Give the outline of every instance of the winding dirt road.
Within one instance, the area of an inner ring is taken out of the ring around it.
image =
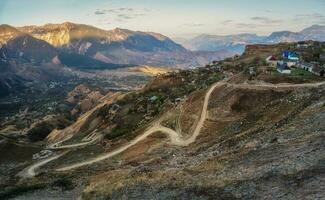
[[[182,146],[187,146],[195,141],[199,134],[202,128],[207,117],[207,111],[210,97],[215,88],[225,85],[232,86],[238,88],[250,89],[263,88],[297,88],[314,87],[318,87],[325,84],[325,82],[314,83],[298,84],[261,84],[235,84],[227,83],[223,80],[212,85],[206,93],[203,104],[203,106],[199,120],[192,135],[188,139],[181,136],[182,134],[175,131],[169,128],[163,126],[158,122],[155,123],[142,134],[127,144],[111,152],[100,155],[92,159],[60,168],[56,169],[56,171],[66,171],[78,168],[83,166],[90,165],[97,162],[105,160],[123,152],[129,148],[135,145],[141,141],[145,139],[150,135],[157,132],[162,132],[169,136],[170,140],[173,145]],[[31,166],[27,171],[28,177],[35,176],[35,169],[36,169],[45,164],[62,156],[64,154],[60,154],[60,155],[53,157],[35,164]],[[67,148],[72,148],[80,146],[81,144],[84,145],[83,143],[76,144],[67,146]]]
[[[21,177],[24,178],[31,178],[35,176],[36,174],[36,170],[42,166],[66,154],[68,151],[65,152],[57,155],[56,155],[40,161],[36,163],[35,163],[22,171],[17,175]]]
[[[159,123],[155,123],[152,127],[146,130],[143,134],[136,138],[126,145],[106,154],[104,154],[93,159],[75,164],[57,169],[57,171],[65,171],[70,170],[95,163],[112,157],[123,152],[124,151],[133,146],[139,142],[145,139],[150,135],[157,132],[161,132],[167,134],[169,137],[173,145],[182,146],[186,146],[194,142],[199,134],[206,118],[208,105],[211,94],[216,87],[224,85],[225,83],[224,81],[220,81],[211,86],[209,90],[207,92],[204,99],[203,107],[201,112],[200,119],[191,137],[189,138],[182,138],[180,133],[178,133],[175,131],[169,128],[159,125]]]

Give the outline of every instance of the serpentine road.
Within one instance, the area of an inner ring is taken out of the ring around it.
[[[159,123],[155,123],[152,127],[147,130],[141,135],[130,142],[130,143],[115,150],[106,154],[104,154],[93,159],[75,164],[57,169],[57,171],[65,171],[70,170],[95,163],[112,157],[124,151],[133,146],[139,142],[145,139],[150,135],[157,132],[161,132],[167,134],[170,138],[172,144],[180,146],[186,146],[194,142],[199,134],[206,118],[208,105],[211,94],[216,87],[224,85],[225,83],[224,81],[220,81],[211,86],[209,90],[207,92],[205,96],[203,106],[200,117],[199,121],[191,137],[189,138],[182,138],[180,133],[178,133],[175,131],[169,128],[159,125]]]
[[[172,144],[179,146],[187,146],[195,141],[201,130],[207,117],[207,110],[209,102],[210,97],[215,88],[225,85],[232,86],[238,88],[249,89],[266,88],[297,88],[314,87],[318,87],[325,84],[325,82],[314,83],[296,84],[235,84],[227,83],[223,80],[212,85],[206,93],[205,96],[203,106],[199,120],[193,133],[189,138],[185,138],[181,136],[181,134],[169,128],[163,126],[159,123],[155,123],[142,134],[127,144],[113,151],[100,155],[97,157],[78,163],[56,169],[56,171],[66,171],[78,168],[83,166],[90,165],[97,162],[105,160],[123,152],[129,148],[135,145],[141,141],[145,139],[150,135],[157,132],[162,132],[169,136]],[[27,177],[35,176],[35,170],[41,166],[45,164],[62,156],[62,153],[60,155],[46,159],[29,167],[27,171]],[[71,146],[74,147],[79,145],[77,144]]]
[[[62,153],[51,157],[40,161],[36,163],[35,163],[22,171],[17,175],[23,178],[31,178],[35,176],[36,174],[35,170],[48,163],[56,159],[57,159],[67,153],[68,151]]]

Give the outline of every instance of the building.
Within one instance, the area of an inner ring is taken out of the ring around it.
[[[307,48],[311,45],[305,41],[300,41],[299,43],[298,41],[297,48],[304,49],[302,48]]]
[[[325,53],[321,53],[319,57],[320,59],[320,61],[324,61],[325,63]]]
[[[323,66],[314,66],[312,73],[318,76],[325,77],[325,65]]]
[[[267,57],[266,59],[266,63],[272,65],[272,66],[276,66],[278,61],[275,57],[271,55],[272,56]]]
[[[288,61],[298,62],[299,60],[299,55],[297,53],[290,51],[285,51],[284,50],[283,55],[284,60],[290,60]]]
[[[254,67],[249,67],[249,74],[252,76],[256,76],[256,72]]]
[[[313,71],[314,65],[313,65],[309,63],[306,63],[303,62],[299,63],[298,67],[304,70],[311,72]]]
[[[280,63],[280,61],[277,65],[277,71],[282,74],[291,74],[291,70],[286,63]]]
[[[298,63],[298,61],[296,61],[288,59],[284,59],[282,62],[287,64],[288,67],[293,67],[297,65]]]

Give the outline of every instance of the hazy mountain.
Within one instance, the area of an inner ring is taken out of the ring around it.
[[[274,32],[267,36],[259,36],[255,34],[244,34],[224,36],[210,35],[204,34],[189,40],[183,41],[182,44],[186,47],[192,50],[211,51],[222,50],[226,50],[230,52],[239,53],[243,53],[244,49],[247,44],[259,44],[257,43],[266,44],[271,44],[283,42],[294,42],[306,40],[325,41],[325,26],[318,25],[314,25],[299,32],[292,32],[288,31]]]
[[[204,34],[199,36],[198,36],[185,43],[184,42],[184,46],[192,50],[201,51],[216,51],[225,50],[237,53],[240,53],[244,51],[245,45],[250,44],[259,43],[263,41],[264,37],[260,37],[255,34],[246,34],[232,35],[224,36],[210,35]]]
[[[325,25],[321,26],[322,25],[314,25],[310,27],[305,29],[300,32],[303,36],[304,34],[305,39],[321,41],[325,41]]]
[[[279,32],[274,32],[266,38],[265,39],[263,42],[264,43],[272,43],[289,42],[293,42],[297,41],[304,40],[304,38],[302,34],[288,31],[283,31]]]

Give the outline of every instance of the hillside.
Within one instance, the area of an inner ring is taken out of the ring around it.
[[[157,76],[141,90],[126,93],[120,92],[103,96],[93,108],[80,116],[73,124],[62,129],[53,130],[46,138],[46,146],[39,147],[53,152],[43,159],[32,161],[29,157],[22,162],[16,161],[17,167],[10,168],[10,176],[21,176],[10,180],[2,179],[2,197],[16,196],[15,191],[24,192],[31,190],[35,193],[24,193],[35,198],[41,197],[43,191],[50,191],[55,195],[66,195],[70,198],[97,199],[173,199],[177,198],[212,199],[217,196],[221,199],[261,199],[265,197],[296,199],[306,198],[313,199],[324,196],[323,176],[324,172],[324,126],[325,78],[303,74],[281,75],[273,72],[272,67],[266,66],[264,60],[270,54],[279,56],[284,49],[294,49],[297,45],[284,43],[277,45],[250,45],[242,56],[231,58],[200,68],[167,73]],[[251,77],[247,70],[254,65],[257,76]],[[304,57],[316,48],[300,50]]]

